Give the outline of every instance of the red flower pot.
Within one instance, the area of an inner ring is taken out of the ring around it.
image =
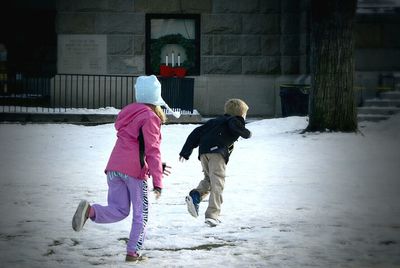
[[[173,70],[174,68],[164,65],[160,65],[160,75],[164,77],[170,77],[174,76],[174,70]]]
[[[187,70],[185,68],[181,67],[175,67],[174,69],[174,73],[176,76],[181,78],[185,76],[187,72]]]

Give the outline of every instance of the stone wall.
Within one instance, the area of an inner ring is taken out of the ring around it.
[[[355,28],[356,48],[355,54],[356,70],[361,71],[375,71],[392,72],[400,70],[400,14],[383,15],[383,14],[366,14],[357,16]]]
[[[276,75],[306,73],[308,69],[308,57],[306,57],[308,48],[308,17],[306,11],[305,1],[286,0],[282,1],[278,0],[213,0],[198,1],[192,0],[174,0],[170,1],[152,0],[79,0],[65,1],[59,0],[57,6],[58,13],[56,27],[58,34],[87,34],[106,35],[107,45],[107,74],[143,74],[145,70],[145,13],[201,13],[201,74],[228,74],[237,75],[272,74]]]
[[[159,0],[77,0],[66,1],[58,0],[56,30],[59,35],[96,35],[99,39],[103,34],[106,44],[106,55],[98,55],[105,58],[107,74],[124,74],[141,75],[145,73],[145,13],[189,13],[201,14],[201,29],[200,76],[195,76],[195,108],[204,115],[211,115],[223,112],[223,104],[228,97],[239,97],[245,99],[251,107],[249,115],[276,116],[280,111],[278,89],[280,75],[295,75],[284,82],[290,82],[299,74],[306,74],[309,70],[308,52],[309,48],[308,20],[306,4],[308,0],[214,0],[173,0],[169,1]]]
[[[250,105],[249,115],[277,116],[280,109],[277,94],[279,77],[283,75],[296,75],[309,73],[308,51],[309,47],[308,29],[309,25],[306,6],[307,0],[296,1],[288,0],[181,0],[118,0],[77,0],[65,1],[59,0],[57,4],[57,17],[56,30],[59,35],[104,35],[106,42],[106,55],[99,55],[99,58],[105,57],[107,74],[124,74],[141,75],[145,73],[145,13],[190,13],[201,14],[200,75],[195,77],[195,107],[201,114],[210,115],[222,113],[223,104],[228,97],[239,97],[245,99]],[[295,78],[291,78],[284,82],[290,82]]]
[[[107,74],[120,74],[141,75],[145,73],[145,13],[189,13],[201,14],[201,29],[200,76],[195,76],[195,107],[202,115],[212,115],[221,113],[224,101],[230,97],[241,97],[250,104],[250,115],[279,116],[280,111],[279,84],[297,82],[310,72],[309,54],[310,48],[310,23],[307,5],[309,0],[150,0],[72,0],[68,1],[58,0],[56,30],[59,35],[96,35],[100,39],[103,34],[106,45],[106,55],[98,55],[105,58]],[[356,84],[373,89],[376,85],[380,71],[391,71],[400,70],[400,50],[399,17],[385,18],[358,15],[356,23]]]
[[[58,13],[56,23],[56,30],[58,34],[86,34],[103,35],[105,36],[107,51],[106,55],[98,55],[106,58],[107,69],[107,74],[144,74],[144,57],[145,15],[141,12],[135,12],[133,0],[120,0],[116,1],[110,0],[73,0],[69,1],[57,0],[57,9]]]
[[[400,72],[400,17],[398,13],[396,14],[360,14],[356,17],[355,32],[355,69],[356,67],[355,84],[363,87],[362,95],[364,99],[373,98],[376,96],[377,88],[381,86],[389,86],[384,82],[393,82],[391,81],[380,81],[380,75],[388,75]]]

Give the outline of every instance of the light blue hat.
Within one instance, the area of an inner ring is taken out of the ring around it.
[[[172,111],[172,110],[166,103],[163,99],[161,95],[161,84],[155,75],[151,75],[149,76],[139,76],[136,81],[135,88],[135,92],[136,102],[150,104],[158,106],[163,106],[177,118],[180,118],[180,113]]]

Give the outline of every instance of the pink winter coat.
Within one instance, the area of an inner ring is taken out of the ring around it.
[[[161,134],[160,129],[161,125],[161,121],[148,105],[137,103],[133,103],[123,108],[117,117],[115,124],[118,138],[110,157],[105,171],[117,171],[138,179],[148,179],[150,174],[153,179],[153,186],[162,188],[162,164],[160,150]],[[139,134],[141,128],[144,140],[144,166],[141,168],[141,163],[139,149]]]

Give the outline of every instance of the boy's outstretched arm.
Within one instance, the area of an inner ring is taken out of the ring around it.
[[[184,160],[181,158],[188,160],[193,151],[193,149],[199,146],[200,138],[204,129],[204,126],[206,125],[204,125],[194,129],[189,135],[185,143],[182,148],[181,152],[178,154],[180,155],[179,160],[182,161]]]

